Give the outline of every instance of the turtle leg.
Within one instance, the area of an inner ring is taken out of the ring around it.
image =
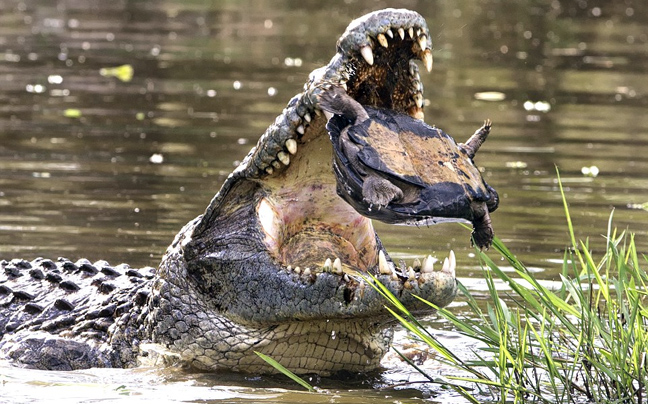
[[[400,199],[403,197],[403,193],[401,189],[385,179],[376,175],[370,175],[364,178],[362,191],[364,200],[378,208],[385,206],[392,201]]]
[[[332,86],[321,94],[319,100],[319,105],[322,110],[329,112],[333,114],[340,115],[347,119],[355,125],[359,124],[370,118],[363,106],[354,99],[350,97],[342,87],[336,86]]]
[[[472,239],[472,245],[477,246],[481,250],[487,250],[491,246],[494,235],[494,231],[492,227],[490,215],[486,208],[484,215],[472,221],[473,226]]]

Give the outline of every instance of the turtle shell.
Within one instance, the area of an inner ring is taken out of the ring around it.
[[[491,188],[485,184],[479,171],[466,151],[459,147],[453,138],[441,130],[409,116],[392,110],[364,107],[370,118],[357,123],[342,115],[333,115],[327,125],[334,150],[334,169],[337,179],[337,193],[358,211],[366,216],[390,223],[399,223],[453,221],[472,221],[484,215],[483,205],[491,200]],[[383,206],[375,206],[363,198],[362,187],[367,177],[377,177],[388,181],[402,190],[403,196]],[[349,148],[344,142],[353,142],[353,156],[348,152]]]

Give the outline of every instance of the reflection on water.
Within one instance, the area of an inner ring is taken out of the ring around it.
[[[100,259],[140,266],[157,264],[168,243],[184,223],[201,213],[222,182],[293,95],[300,91],[311,70],[329,61],[337,37],[352,18],[385,5],[350,1],[332,8],[326,2],[124,1],[109,2],[66,0],[53,1],[0,0],[0,258],[39,256]],[[601,248],[609,214],[614,209],[615,225],[637,233],[638,249],[647,252],[648,212],[642,208],[648,200],[648,116],[645,112],[648,102],[648,7],[643,1],[544,1],[429,2],[412,0],[397,2],[426,16],[433,38],[436,59],[433,74],[422,77],[426,88],[426,119],[463,141],[486,117],[494,121],[493,133],[476,159],[503,200],[493,218],[496,233],[524,262],[541,269],[539,276],[552,280],[568,238],[554,167],[559,167],[579,237],[590,237],[593,249]],[[394,257],[410,259],[433,251],[443,257],[450,247],[458,253],[460,277],[477,274],[467,230],[455,224],[426,229],[395,227],[377,224],[377,230]],[[132,78],[103,70],[126,65],[132,66]]]

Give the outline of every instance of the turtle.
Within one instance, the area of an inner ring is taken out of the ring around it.
[[[494,236],[490,215],[497,208],[499,201],[498,193],[485,182],[473,159],[477,151],[490,133],[491,123],[489,119],[464,143],[458,143],[448,134],[406,114],[394,110],[364,106],[348,95],[342,86],[331,86],[322,93],[319,101],[320,107],[329,117],[326,127],[333,146],[333,166],[336,179],[336,192],[358,212],[368,217],[388,223],[416,225],[453,221],[467,221],[473,224],[472,243],[481,249],[489,249]]]

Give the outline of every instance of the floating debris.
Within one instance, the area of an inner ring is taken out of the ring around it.
[[[528,111],[549,112],[551,109],[551,105],[549,102],[545,101],[540,101],[534,102],[529,100],[524,103],[523,106],[526,111]]]
[[[627,208],[631,209],[642,210],[648,211],[648,202],[643,202],[645,203],[637,204],[626,204]]]
[[[506,95],[504,93],[496,91],[488,91],[486,92],[479,92],[474,94],[474,98],[477,100],[484,101],[488,101],[495,102],[502,101],[506,99]]]
[[[515,169],[527,168],[528,166],[529,165],[525,162],[521,161],[508,161],[510,162],[506,162],[505,165],[508,168],[517,168]]]
[[[76,109],[70,108],[64,110],[63,115],[68,118],[80,118],[82,115],[82,113],[80,109]]]
[[[32,93],[38,93],[36,94],[42,93],[46,91],[46,87],[40,84],[34,84],[36,85],[28,84],[25,88],[27,92]]]
[[[47,81],[48,79],[48,83],[53,84],[61,84],[63,81],[63,77],[59,75],[49,75]]]
[[[151,155],[149,159],[149,162],[153,164],[162,164],[164,160],[164,158],[162,154],[160,153],[155,153]]]
[[[581,169],[581,173],[586,176],[595,177],[599,174],[599,170],[597,166],[591,166],[589,167],[582,167]]]
[[[130,64],[127,64],[116,67],[108,68],[100,68],[100,74],[105,77],[115,77],[123,82],[127,82],[131,81],[134,73],[134,68]]]

